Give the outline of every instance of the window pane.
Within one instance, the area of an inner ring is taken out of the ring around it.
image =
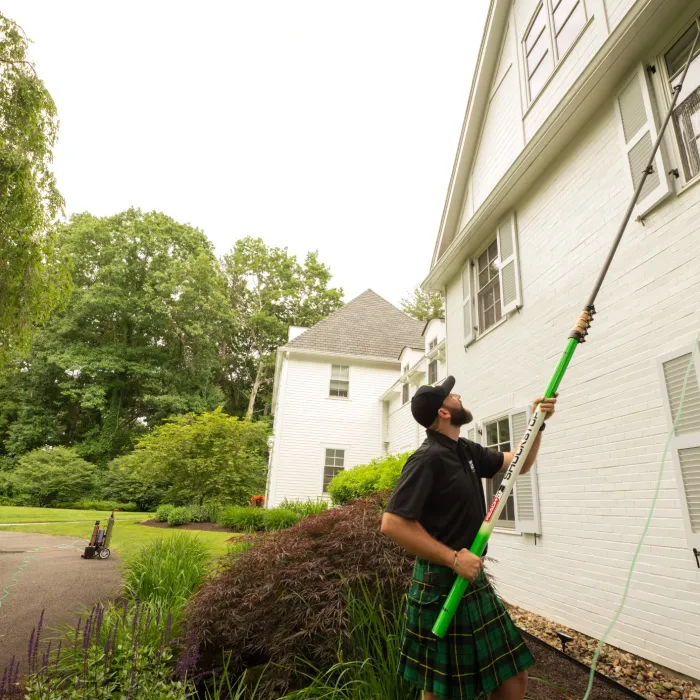
[[[581,0],[561,0],[553,3],[553,13],[555,34],[559,33],[562,27],[567,21],[573,10],[580,1]]]
[[[553,63],[551,53],[548,51],[544,59],[530,79],[530,95],[531,99],[537,96],[540,91],[549,77],[553,69]]]
[[[429,364],[428,381],[429,384],[434,384],[437,380],[437,362],[438,361],[434,360]]]
[[[512,491],[506,502],[506,504],[497,522],[497,527],[511,528],[515,528],[515,516],[514,497]],[[489,505],[501,484],[503,478],[503,474],[498,474],[492,478],[494,479],[486,480],[487,487],[486,492],[488,504]]]
[[[526,37],[525,42],[526,53],[529,54],[535,44],[546,28],[546,14],[541,6],[536,16]]]
[[[693,42],[698,31],[697,22],[689,28],[681,38],[667,53],[665,57],[667,69],[669,76],[673,77],[684,67],[690,52]],[[696,53],[700,51],[700,46],[696,48]]]
[[[585,24],[585,13],[583,3],[579,2],[572,14],[568,17],[562,16],[563,25],[559,31],[558,29],[556,38],[558,54],[560,58],[575,41]]]
[[[549,48],[549,38],[544,32],[537,41],[532,50],[527,57],[527,62],[528,76],[532,75],[538,67]]]
[[[498,424],[499,442],[501,443],[509,441],[510,437],[509,428],[509,422],[507,418],[501,420]]]
[[[408,402],[409,396],[409,388],[408,384],[403,384],[402,389],[402,403],[404,404]]]
[[[673,117],[674,129],[681,156],[685,176],[688,181],[700,174],[700,86],[674,111]],[[700,63],[700,59],[696,59],[695,63]]]
[[[349,380],[349,366],[344,366],[332,365],[332,379],[345,380]]]

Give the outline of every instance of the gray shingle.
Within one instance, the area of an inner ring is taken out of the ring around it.
[[[397,360],[402,349],[407,346],[421,350],[425,347],[422,335],[424,323],[410,317],[371,290],[367,290],[332,314],[288,343],[285,347],[351,355],[372,356]]]

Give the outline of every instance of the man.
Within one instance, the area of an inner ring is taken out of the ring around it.
[[[534,664],[534,659],[482,571],[482,559],[468,551],[486,513],[486,503],[481,480],[507,471],[515,452],[496,452],[459,437],[461,427],[473,420],[458,394],[451,393],[455,383],[454,377],[448,377],[440,386],[421,386],[412,399],[411,408],[414,419],[428,430],[426,440],[408,460],[384,513],[381,532],[417,556],[408,596],[405,628],[402,641],[399,674],[423,691],[423,700],[439,698],[466,700],[490,693],[492,700],[523,700],[527,683],[527,668]],[[458,574],[471,582],[443,640],[432,634],[432,627]],[[538,451],[542,432],[536,438],[520,473],[529,471]],[[556,398],[535,400],[550,417],[555,408]]]

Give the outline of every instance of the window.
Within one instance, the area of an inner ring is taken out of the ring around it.
[[[485,424],[486,447],[499,451],[505,452],[511,450],[510,433],[510,428],[508,416],[504,418],[491,422]],[[505,507],[502,512],[497,524],[501,527],[515,529],[515,503],[513,491],[509,496]],[[498,473],[493,479],[487,479],[485,483],[487,500],[490,503],[493,499],[496,492],[500,486],[503,475]]]
[[[428,384],[431,385],[435,384],[437,381],[437,360],[434,360],[429,363],[428,368]]]
[[[676,140],[680,153],[684,176],[687,182],[700,174],[700,42],[699,41],[687,77],[673,114],[673,123]],[[692,25],[664,56],[668,89],[673,95],[673,87],[681,78],[694,41],[700,29],[700,19],[696,19]]]
[[[472,286],[470,265],[464,268],[462,276],[465,347],[475,339],[476,333],[482,334],[497,324],[506,315],[521,306],[521,296],[515,227],[515,217],[511,216],[499,226],[495,237],[487,247],[473,262],[476,290],[476,315],[472,309]],[[475,314],[477,322],[472,329],[472,319]]]
[[[404,383],[402,386],[402,405],[406,404],[408,402],[409,398],[409,387],[408,383]]]
[[[437,337],[434,337],[429,343],[429,351],[433,350],[437,345]]]
[[[405,375],[409,372],[410,366],[411,365],[407,364],[403,367],[403,369],[402,373]]]
[[[323,493],[327,493],[329,483],[335,476],[338,473],[344,469],[344,463],[345,449],[325,449],[325,457],[323,483]]]
[[[693,346],[660,359],[659,364],[660,378],[665,389],[664,396],[667,421],[670,429],[675,424],[671,445],[672,455],[677,478],[689,546],[700,549],[700,355],[699,351],[691,364]]]
[[[330,388],[330,397],[348,398],[349,392],[349,366],[332,365]]]
[[[497,524],[500,527],[512,529],[520,533],[541,533],[541,528],[538,495],[536,464],[525,474],[520,473],[516,478],[514,488],[511,492]],[[497,419],[486,423],[483,430],[484,441],[487,446],[495,450],[508,451],[518,444],[525,432],[530,415],[530,408],[521,408]],[[484,481],[487,500],[491,501],[501,484],[503,475],[498,474],[492,479]],[[475,428],[470,428],[467,433],[467,439],[481,442]]]
[[[528,80],[530,101],[537,96],[553,71],[556,64],[577,39],[586,22],[586,12],[583,0],[547,0],[538,7],[523,40],[525,59],[525,66]]]

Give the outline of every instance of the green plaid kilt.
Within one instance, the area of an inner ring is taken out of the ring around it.
[[[418,558],[415,563],[412,581],[408,593],[407,608],[400,653],[399,674],[411,684],[440,698],[466,700],[490,693],[504,682],[536,663],[533,657],[483,571],[475,582],[470,584],[443,639],[438,638],[431,632],[456,576],[449,568]]]

